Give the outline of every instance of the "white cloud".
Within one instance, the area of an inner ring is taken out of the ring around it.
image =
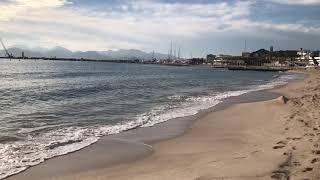
[[[251,6],[255,3],[252,1],[239,1],[235,3],[197,4],[190,4],[176,3],[170,4],[157,1],[135,1],[121,6],[122,11],[114,11],[107,9],[104,11],[91,11],[87,9],[61,8],[69,1],[63,0],[12,0],[8,3],[4,3],[0,4],[0,9],[5,8],[6,10],[0,14],[0,34],[10,34],[18,38],[11,38],[9,42],[19,44],[31,44],[35,46],[64,46],[73,50],[99,50],[129,48],[138,48],[145,49],[156,48],[165,43],[166,45],[170,40],[181,39],[193,39],[202,38],[209,34],[226,31],[247,31],[251,32],[264,30],[269,31],[299,32],[304,33],[319,33],[319,28],[311,27],[307,27],[297,24],[279,24],[260,22],[255,22],[250,19]]]
[[[199,35],[204,32],[209,32],[225,27],[221,22],[237,18],[247,16],[249,11],[246,9],[251,5],[247,2],[240,2],[234,5],[223,3],[208,5],[195,4],[189,5],[179,3],[173,4],[145,1],[133,2],[130,6],[134,9],[134,13],[130,12],[124,13],[110,12],[91,13],[93,12],[81,9],[59,9],[57,8],[65,3],[65,1],[56,1],[55,3],[49,4],[42,2],[43,4],[32,5],[35,1],[29,5],[24,4],[20,8],[24,8],[29,10],[22,11],[18,8],[14,6],[17,2],[7,6],[8,9],[12,9],[16,13],[8,15],[0,23],[0,31],[5,32],[15,32],[21,35],[18,37],[29,36],[34,36],[38,43],[45,44],[66,45],[72,49],[101,49],[138,48],[152,44],[157,44],[175,38],[191,38]],[[10,22],[7,17],[10,17]]]
[[[269,0],[275,3],[285,4],[294,5],[320,5],[320,0]]]
[[[1,8],[0,15],[0,20],[8,20],[11,18],[13,18],[19,14],[23,14],[31,10],[34,10],[46,8],[53,8],[60,7],[64,5],[70,3],[66,0],[10,0],[0,3],[0,10]]]

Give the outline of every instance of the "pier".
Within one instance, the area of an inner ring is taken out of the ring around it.
[[[276,72],[283,71],[281,72],[286,71],[293,69],[289,67],[275,66],[227,66],[228,70],[233,70],[250,71],[271,71]]]

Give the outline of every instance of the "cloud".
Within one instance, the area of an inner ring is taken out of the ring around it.
[[[6,9],[0,12],[0,35],[5,35],[10,37],[11,44],[27,44],[35,46],[63,46],[75,50],[99,50],[129,48],[139,48],[145,50],[158,49],[169,44],[170,40],[188,41],[200,39],[204,39],[215,33],[229,36],[230,32],[245,32],[254,36],[266,36],[267,33],[277,31],[281,32],[319,34],[320,28],[313,26],[305,26],[298,23],[277,23],[261,21],[255,21],[251,19],[252,15],[251,11],[256,2],[254,1],[217,2],[204,4],[198,3],[171,3],[154,0],[126,1],[108,6],[81,7],[73,6],[68,0],[11,0],[0,4],[0,9]]]
[[[285,4],[294,5],[320,5],[320,0],[269,0],[275,3]]]
[[[92,49],[96,48],[100,49],[133,48],[138,48],[152,44],[157,44],[172,39],[199,37],[202,33],[229,28],[230,24],[223,24],[222,22],[240,18],[248,15],[249,2],[239,2],[235,4],[219,3],[207,5],[201,4],[190,4],[174,3],[174,4],[151,1],[140,1],[136,2],[130,1],[126,4],[118,5],[124,9],[130,9],[130,11],[97,11],[74,8],[58,8],[67,2],[59,1],[48,3],[41,2],[41,4],[31,5],[23,4],[20,8],[30,9],[23,11],[18,11],[19,8],[12,5],[18,2],[14,2],[6,8],[14,10],[15,14],[10,14],[11,21],[0,21],[0,30],[4,32],[16,32],[21,38],[22,36],[38,38],[38,42],[42,44],[68,45],[72,49],[76,50],[84,47]],[[24,31],[17,31],[22,28]],[[31,4],[36,2],[34,0]]]
[[[34,10],[46,8],[53,8],[60,7],[66,4],[70,4],[71,3],[66,0],[10,0],[0,3],[0,10],[1,8],[0,15],[0,20],[9,20],[10,18],[14,18],[15,16],[19,14],[23,14],[31,10]]]

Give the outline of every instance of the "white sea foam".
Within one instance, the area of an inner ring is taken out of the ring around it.
[[[97,142],[99,138],[106,135],[115,134],[137,127],[148,127],[175,118],[193,115],[198,113],[199,111],[210,108],[220,103],[225,99],[234,96],[238,96],[250,92],[273,88],[273,87],[285,84],[290,80],[295,79],[295,75],[285,74],[268,83],[251,87],[245,90],[223,92],[210,95],[193,97],[177,96],[168,97],[168,99],[177,100],[184,100],[179,103],[176,103],[159,106],[154,108],[150,111],[137,116],[135,120],[111,126],[93,127],[72,127],[56,129],[45,133],[41,135],[33,136],[30,135],[22,141],[9,142],[4,144],[0,144],[0,152],[1,156],[0,163],[0,179],[20,172],[28,168],[28,167],[36,165],[50,158],[76,151]],[[40,129],[21,129],[21,132],[31,132]]]
[[[35,137],[29,136],[25,140],[21,141],[9,142],[5,144],[0,144],[0,152],[1,156],[0,163],[0,179],[8,176],[14,174],[18,173],[28,168],[28,167],[36,165],[46,160],[56,156],[63,155],[68,153],[73,152],[88,146],[98,141],[101,136],[120,133],[121,132],[142,125],[142,122],[131,122],[120,124],[113,126],[94,127],[88,128],[73,127],[67,128],[63,128],[51,131]]]
[[[176,96],[170,96],[169,99],[178,100],[185,99],[185,101],[180,104],[169,105],[169,104],[156,107],[150,111],[137,116],[137,119],[141,121],[146,122],[142,127],[149,127],[154,125],[160,123],[167,121],[171,119],[193,115],[197,114],[202,110],[208,109],[215,106],[221,102],[225,99],[230,97],[239,96],[250,92],[264,90],[274,88],[274,87],[286,84],[290,80],[296,79],[296,75],[292,74],[285,74],[280,76],[268,83],[259,85],[252,86],[245,90],[232,91],[217,93],[207,96],[187,97],[175,95]]]

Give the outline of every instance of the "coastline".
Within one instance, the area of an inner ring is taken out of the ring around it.
[[[221,115],[231,110],[249,108],[252,106],[264,104],[260,106],[280,106],[278,100],[269,100],[281,96],[273,92],[282,93],[282,89],[288,87],[286,86],[269,91],[265,91],[252,92],[239,96],[230,98],[225,102],[221,103],[214,108],[199,114],[186,121],[185,118],[180,118],[156,125],[152,127],[144,128],[140,128],[115,135],[106,137],[97,143],[76,152],[50,159],[39,165],[32,167],[24,172],[10,177],[7,179],[43,179],[47,178],[54,179],[98,179],[96,178],[126,179],[131,177],[123,171],[123,176],[117,176],[114,172],[115,168],[121,175],[121,168],[129,168],[134,170],[137,164],[158,160],[155,156],[158,156],[158,151],[162,152],[164,147],[176,142],[172,145],[181,143],[180,140],[189,136],[199,124],[208,124],[206,120],[216,125],[210,125],[211,130],[217,130],[212,134],[217,140],[221,135],[218,127],[222,128],[230,123],[223,120],[225,115]],[[226,146],[228,152],[234,148],[228,149],[227,146],[234,146],[235,140],[230,144],[229,140],[224,140],[220,145],[220,140],[212,144],[218,143],[215,145],[222,147]],[[147,179],[158,179],[163,178],[163,176],[143,176]],[[220,152],[218,149],[216,155],[228,156],[229,153]],[[178,176],[174,179],[192,179],[191,176],[181,177]],[[108,152],[105,147],[110,147],[114,146],[118,147],[110,151]],[[143,174],[140,173],[132,175],[138,179],[145,179],[142,177],[137,177]],[[276,164],[282,163],[280,162],[270,164],[270,169],[274,169]],[[75,162],[79,168],[69,169],[65,167],[74,166]],[[130,148],[130,153],[118,150]],[[282,156],[274,158],[276,160],[285,160]],[[123,157],[119,159],[113,159],[114,155]],[[191,143],[190,147],[197,149]],[[79,167],[78,163],[86,165]],[[153,145],[152,149],[147,143]],[[167,162],[172,162],[168,158]],[[170,154],[173,152],[165,151]],[[168,127],[174,127],[169,130]],[[146,133],[151,136],[145,136]],[[108,156],[99,156],[103,154]],[[214,121],[209,120],[214,118]],[[260,154],[256,152],[253,154]],[[63,162],[70,162],[65,164]],[[105,161],[100,159],[106,159]]]

